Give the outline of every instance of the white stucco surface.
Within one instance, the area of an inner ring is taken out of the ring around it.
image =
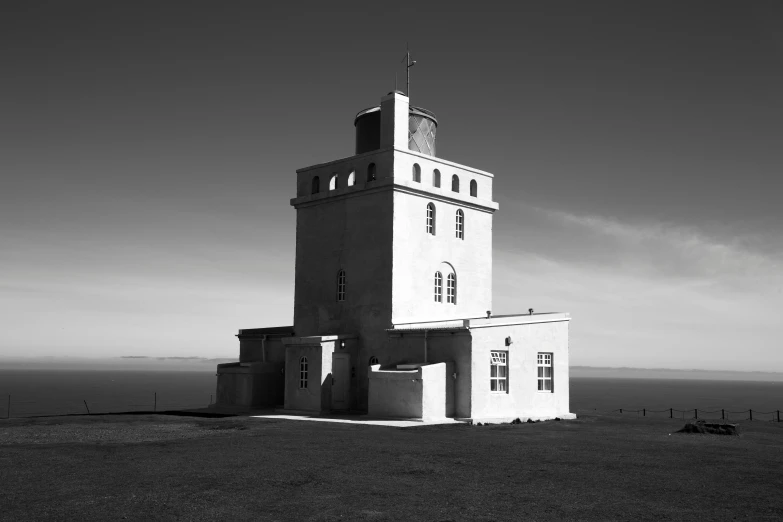
[[[568,353],[568,319],[550,322],[497,326],[471,329],[473,359],[472,364],[473,381],[471,419],[528,417],[543,418],[570,418],[569,405]],[[508,390],[504,392],[494,392],[490,390],[490,354],[492,350],[506,351],[508,355]],[[537,356],[539,352],[553,354],[553,392],[541,392],[537,390]],[[505,338],[511,336],[512,344],[506,347]]]
[[[428,364],[423,363],[400,366],[415,366],[415,369],[381,369],[380,365],[372,365],[369,380],[369,395],[368,414],[372,416],[432,419],[440,419],[454,416],[454,362],[443,362]]]

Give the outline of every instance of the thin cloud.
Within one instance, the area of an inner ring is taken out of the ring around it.
[[[608,266],[623,265],[627,270],[649,273],[653,272],[666,277],[712,280],[722,280],[733,285],[760,283],[766,288],[774,287],[779,288],[783,279],[783,264],[780,260],[783,253],[779,238],[769,237],[765,243],[770,253],[754,250],[745,237],[737,236],[718,238],[710,236],[695,228],[659,222],[631,223],[594,215],[577,215],[566,212],[535,208],[536,212],[543,213],[551,220],[566,228],[577,229],[577,234],[587,233],[590,237],[581,241],[597,241],[607,249],[603,260],[608,262]],[[752,238],[755,243],[759,238]]]

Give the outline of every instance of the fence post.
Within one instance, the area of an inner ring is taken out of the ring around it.
[[[673,408],[670,408],[670,419],[673,418]]]
[[[697,419],[698,419],[698,416],[697,409],[694,409],[694,418]]]
[[[725,418],[724,413],[724,409],[721,410],[721,416],[722,414],[721,419],[724,420]]]
[[[622,408],[619,409],[619,410],[622,415]]]
[[[752,409],[749,409],[749,420],[751,421],[753,420],[752,415]]]
[[[643,408],[643,416],[646,416],[646,408]]]
[[[83,400],[84,403],[87,410],[89,416],[91,414],[88,406],[86,402],[86,400]]]

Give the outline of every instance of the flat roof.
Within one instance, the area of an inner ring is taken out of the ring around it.
[[[502,315],[497,316],[448,320],[437,321],[394,324],[392,328],[386,330],[391,332],[396,331],[408,332],[408,331],[453,330],[467,330],[477,328],[495,327],[513,325],[552,322],[570,321],[570,315],[567,313],[555,312],[545,313]]]
[[[294,331],[293,326],[285,326],[283,327],[267,327],[263,328],[241,329],[238,331],[238,335],[293,335]]]

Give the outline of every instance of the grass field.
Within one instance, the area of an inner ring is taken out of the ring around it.
[[[675,433],[684,421],[608,415],[580,416],[579,420],[530,424],[486,426],[451,425],[404,428],[243,418],[205,419],[148,415],[126,416],[59,417],[0,421],[0,517],[4,520],[165,520],[172,519],[195,520],[538,520],[783,519],[783,423],[742,422],[740,437]]]

